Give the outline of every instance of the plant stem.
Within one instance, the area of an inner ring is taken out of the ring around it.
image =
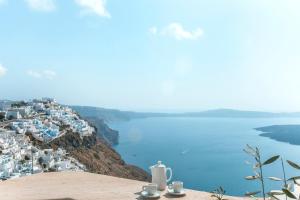
[[[262,186],[263,198],[265,200],[266,195],[265,194],[265,188],[263,176],[263,170],[261,166],[260,169],[261,173],[260,171],[261,175],[261,182]]]
[[[259,151],[258,150],[257,155],[259,163],[260,175],[261,177],[260,178],[262,187],[263,199],[265,200],[266,195],[265,194],[265,187],[264,182],[263,171],[262,166],[261,159]]]
[[[284,166],[283,160],[281,157],[282,171],[283,169],[284,181],[284,187],[287,188],[288,187],[286,179],[285,167]],[[285,195],[286,199],[287,200],[287,195]]]

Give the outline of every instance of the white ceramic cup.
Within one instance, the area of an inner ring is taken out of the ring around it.
[[[157,186],[158,188],[157,184],[151,183],[147,185],[142,187],[142,190],[145,191],[150,195],[154,195],[157,191]]]
[[[169,188],[174,190],[175,193],[180,193],[183,189],[183,182],[179,181],[173,181],[175,182],[171,182],[173,183],[169,185]]]

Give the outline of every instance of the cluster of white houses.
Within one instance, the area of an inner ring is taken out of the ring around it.
[[[44,98],[40,100],[34,100],[27,102],[0,101],[0,179],[5,179],[28,175],[34,173],[46,171],[84,170],[86,168],[74,159],[67,156],[65,151],[61,149],[55,151],[51,149],[41,150],[33,146],[30,142],[26,133],[30,133],[36,139],[43,142],[48,142],[65,134],[65,128],[77,133],[82,137],[87,136],[92,134],[94,130],[86,121],[80,119],[78,115],[71,109],[65,106],[59,105],[53,98]]]
[[[48,98],[44,98],[40,100],[34,100],[27,102],[18,103],[14,103],[7,101],[0,101],[0,114],[2,114],[2,120],[8,121],[12,130],[14,130],[18,133],[23,134],[29,131],[37,140],[48,142],[64,134],[64,131],[59,129],[62,126],[67,126],[71,128],[73,132],[80,134],[80,136],[87,136],[92,134],[94,130],[86,121],[80,119],[76,113],[71,109],[65,106],[59,105],[54,99]]]
[[[30,175],[36,173],[40,173],[46,171],[80,171],[85,170],[85,167],[73,158],[67,156],[65,150],[59,149],[55,151],[52,149],[47,149],[41,150],[31,144],[27,136],[23,134],[18,134],[14,131],[9,131],[4,129],[0,129],[0,179],[3,180]]]
[[[87,136],[92,134],[94,130],[93,127],[89,126],[89,124],[85,121],[80,119],[76,113],[71,109],[67,107],[59,106],[53,106],[52,108],[48,108],[46,111],[46,114],[50,120],[51,119],[54,122],[58,123],[61,125],[69,126],[73,131],[79,133],[81,137],[82,136]]]

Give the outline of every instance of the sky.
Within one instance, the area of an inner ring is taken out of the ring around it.
[[[73,105],[84,105],[140,111],[198,111],[219,108],[227,108],[281,112],[300,111],[300,0],[141,0],[0,0],[0,99],[25,100],[47,96],[56,98],[61,103]]]

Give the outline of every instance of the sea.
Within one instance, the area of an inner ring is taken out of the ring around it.
[[[260,183],[256,181],[249,181],[244,179],[245,176],[254,175],[253,166],[254,160],[242,150],[248,144],[260,149],[263,161],[274,155],[281,155],[284,161],[289,160],[300,163],[300,146],[290,144],[276,141],[269,138],[260,136],[260,132],[253,128],[272,125],[293,124],[300,124],[300,118],[211,118],[173,117],[151,118],[135,119],[125,122],[115,122],[109,124],[111,128],[119,131],[120,137],[119,144],[114,147],[126,162],[140,167],[150,173],[149,167],[156,164],[158,161],[162,161],[166,166],[171,168],[173,173],[172,181],[183,181],[185,189],[186,188],[210,192],[220,186],[223,187],[228,195],[242,196],[247,192],[256,191],[260,189]],[[270,176],[282,178],[283,174],[279,160],[274,163],[264,167],[264,174],[266,178],[266,190],[279,189],[282,187],[282,182],[276,182],[268,180]],[[300,171],[295,170],[288,166],[285,162],[287,176],[300,176]]]

